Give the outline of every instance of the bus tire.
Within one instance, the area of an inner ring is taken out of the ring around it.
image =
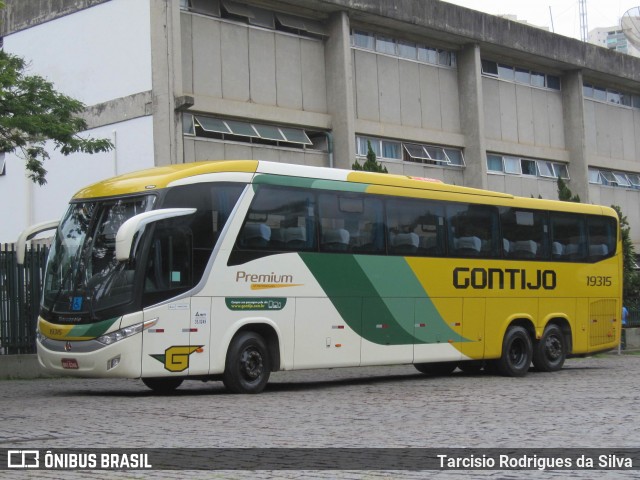
[[[442,376],[448,375],[452,373],[456,368],[458,366],[457,362],[436,362],[432,363],[422,363],[414,364],[414,367],[420,372],[424,374]]]
[[[176,390],[183,382],[183,378],[169,377],[156,377],[152,378],[142,378],[143,383],[149,388],[156,393],[163,394],[167,394],[172,392]]]
[[[512,326],[507,331],[503,340],[502,356],[497,360],[496,365],[498,371],[502,376],[517,377],[524,376],[528,371],[532,360],[533,352],[533,348],[531,339],[526,329],[520,326]]]
[[[533,352],[533,364],[537,370],[547,372],[557,371],[561,369],[566,359],[566,342],[562,330],[556,324],[551,324],[546,327],[542,336],[535,344]]]
[[[223,378],[223,383],[228,390],[234,393],[252,394],[259,393],[264,389],[270,376],[271,366],[267,345],[262,336],[253,332],[246,331],[238,333],[229,346]]]

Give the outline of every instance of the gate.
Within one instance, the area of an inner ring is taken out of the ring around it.
[[[0,354],[22,354],[35,353],[35,333],[44,276],[44,270],[49,247],[42,245],[35,245],[26,252],[24,266],[17,265],[17,257],[14,244],[0,245]]]

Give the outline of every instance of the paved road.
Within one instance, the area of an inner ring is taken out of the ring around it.
[[[217,447],[402,447],[589,448],[640,447],[639,411],[640,407],[640,356],[608,354],[596,358],[568,360],[563,370],[555,373],[530,372],[524,379],[455,373],[447,377],[426,377],[409,366],[274,373],[266,391],[257,396],[228,395],[221,383],[185,382],[175,395],[157,397],[138,380],[116,380],[48,379],[0,382],[0,448],[92,448],[107,447],[148,448],[171,447],[192,448]],[[341,472],[285,472],[258,472],[258,478],[425,478],[428,472]],[[124,478],[170,478],[186,476],[169,470],[143,473],[102,472],[104,476]],[[584,478],[637,478],[637,472],[578,472]],[[246,472],[200,472],[193,475],[199,478],[250,478]],[[490,478],[517,478],[519,472],[474,472]],[[39,472],[30,478],[59,478],[62,472]],[[429,477],[452,478],[457,472],[430,472]],[[72,472],[71,478],[96,478],[89,473]],[[557,472],[557,478],[567,478],[567,472]],[[537,472],[520,472],[530,478]],[[10,478],[27,478],[16,474]]]

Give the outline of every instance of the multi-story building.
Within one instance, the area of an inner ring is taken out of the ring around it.
[[[640,57],[640,47],[634,42],[632,30],[634,26],[628,21],[625,29],[623,25],[616,25],[609,27],[596,28],[588,32],[588,39],[589,42],[611,50],[638,57]],[[637,31],[636,36],[640,35]],[[640,19],[637,21],[640,23]]]
[[[350,168],[356,158],[364,158],[368,142],[391,173],[437,178],[452,183],[536,197],[557,198],[556,177],[560,176],[584,202],[620,205],[632,224],[634,242],[640,243],[640,60],[526,25],[435,0],[109,0],[51,0],[43,3],[8,0],[2,23],[5,49],[30,59],[32,72],[47,76],[60,90],[85,102],[91,135],[111,137],[116,149],[106,154],[65,158],[55,154],[46,163],[49,184],[41,189],[26,180],[20,159],[8,154],[0,185],[0,241],[12,241],[25,225],[59,216],[72,193],[85,184],[112,175],[146,167],[208,159],[258,158],[280,162]]]

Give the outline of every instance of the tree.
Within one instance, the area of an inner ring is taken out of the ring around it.
[[[0,153],[15,153],[25,161],[29,178],[40,185],[46,184],[46,172],[42,163],[50,157],[44,146],[47,140],[53,141],[54,148],[65,155],[78,152],[90,154],[112,150],[113,144],[107,139],[97,139],[86,136],[82,137],[78,134],[88,128],[86,122],[78,116],[86,108],[83,103],[56,91],[52,83],[39,76],[25,74],[26,61],[21,58],[0,50]]]
[[[572,202],[581,203],[579,195],[573,195],[571,191],[561,177],[558,177],[557,180],[558,198],[562,201],[568,201]]]
[[[370,141],[367,141],[368,151],[367,156],[367,160],[361,166],[357,160],[355,162],[352,166],[352,170],[384,173],[388,173],[387,168],[379,163],[377,159],[376,155],[372,148]]]
[[[640,275],[636,269],[635,258],[635,250],[630,235],[630,227],[626,216],[623,215],[620,207],[616,205],[611,206],[618,213],[620,224],[620,230],[622,241],[623,249],[623,304],[632,303],[631,299],[637,300],[640,295]]]

